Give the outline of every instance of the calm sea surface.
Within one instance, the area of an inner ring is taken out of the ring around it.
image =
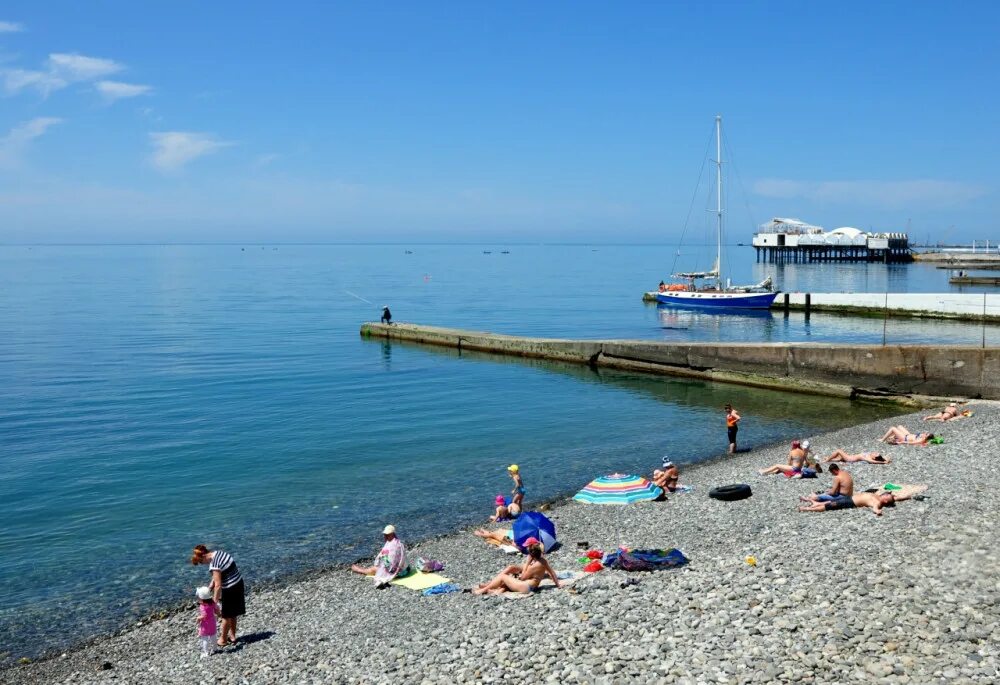
[[[613,470],[648,472],[665,453],[684,463],[713,457],[726,449],[720,405],[731,400],[745,415],[740,437],[750,446],[875,418],[884,410],[835,400],[649,377],[359,339],[358,326],[389,303],[397,320],[540,336],[641,338],[663,340],[804,340],[881,341],[883,321],[828,316],[691,314],[643,304],[639,297],[669,272],[674,250],[664,246],[256,246],[0,246],[0,659],[29,656],[120,625],[152,609],[188,598],[208,573],[185,564],[191,546],[201,541],[233,552],[251,585],[374,553],[382,525],[396,522],[405,538],[416,538],[486,518],[494,495],[510,490],[505,465],[521,463],[530,501],[571,493],[596,475]],[[784,290],[947,291],[946,272],[919,265],[756,265],[752,250],[734,248],[733,281],[756,282],[771,274]],[[981,342],[981,326],[889,320],[889,342]],[[998,344],[997,328],[989,328],[987,343]]]

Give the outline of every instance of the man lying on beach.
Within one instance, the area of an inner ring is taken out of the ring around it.
[[[863,461],[868,463],[877,464],[888,464],[892,462],[891,458],[883,456],[881,453],[875,451],[850,454],[843,450],[838,449],[823,461],[826,462],[837,462],[850,463]]]
[[[964,418],[972,415],[971,411],[966,410],[960,412],[957,403],[952,402],[940,412],[922,418],[926,421],[931,420],[936,420],[942,422]]]
[[[879,440],[891,444],[918,445],[926,445],[928,441],[934,437],[933,433],[924,432],[917,434],[912,433],[903,425],[891,427]]]
[[[808,495],[800,498],[801,501],[808,502],[828,502],[837,501],[840,499],[850,499],[853,495],[854,482],[851,474],[845,470],[841,470],[837,464],[832,464],[829,468],[830,472],[834,477],[830,489],[825,492]]]
[[[840,509],[861,508],[871,508],[876,516],[881,516],[883,507],[895,505],[895,499],[892,493],[886,493],[879,495],[873,493],[864,492],[853,495],[849,498],[841,498],[825,502],[817,501],[805,506],[799,506],[799,512],[822,512]]]

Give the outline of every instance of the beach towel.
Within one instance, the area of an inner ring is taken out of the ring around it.
[[[504,537],[513,541],[514,537],[513,531],[510,527],[493,532],[501,532]],[[491,538],[484,538],[484,541],[488,544],[500,547],[504,547],[503,543]]]
[[[451,579],[447,578],[436,573],[426,573],[418,571],[392,581],[391,584],[407,588],[413,590],[425,590],[441,584],[450,582]]]
[[[909,499],[921,494],[928,490],[929,486],[925,484],[898,484],[888,483],[876,490],[876,494],[882,494],[888,492],[893,493],[895,501],[901,501]]]
[[[649,549],[645,550],[622,550],[607,555],[604,560],[604,567],[630,571],[651,571],[663,569],[680,567],[688,563],[688,559],[677,549],[664,550],[660,549]]]
[[[425,596],[430,596],[457,592],[461,592],[463,590],[460,586],[453,583],[442,583],[426,589],[421,593]]]
[[[499,545],[499,549],[508,554],[517,554],[521,552],[516,546],[510,545]]]

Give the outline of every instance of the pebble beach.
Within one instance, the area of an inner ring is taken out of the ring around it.
[[[786,461],[788,444],[763,447],[682,470],[681,480],[695,491],[671,496],[667,502],[617,506],[587,505],[571,501],[554,502],[546,513],[556,524],[561,546],[546,556],[557,571],[580,570],[578,542],[609,552],[618,547],[679,548],[691,561],[684,568],[648,573],[602,570],[569,586],[514,599],[457,593],[430,597],[400,587],[378,590],[367,580],[338,567],[282,586],[251,592],[237,645],[205,659],[197,653],[193,607],[134,626],[61,655],[0,670],[0,683],[385,683],[541,681],[559,683],[845,683],[992,683],[1000,679],[1000,556],[997,544],[1000,513],[1000,472],[992,461],[1000,438],[1000,406],[972,402],[973,417],[944,424],[920,421],[922,412],[809,437],[814,455],[825,456],[838,447],[853,452],[879,449],[894,460],[891,465],[847,464],[858,490],[886,483],[929,484],[925,499],[900,502],[877,518],[869,509],[798,513],[798,497],[829,486],[829,472],[812,481],[757,475],[757,469]],[[517,560],[464,531],[410,545],[410,554],[443,561],[444,575],[468,589]],[[945,443],[923,447],[880,446],[876,439],[895,424],[942,434]],[[706,495],[713,486],[740,482],[752,485],[753,497],[737,502],[715,501]],[[208,579],[203,569],[192,569],[192,585]],[[406,521],[378,521],[395,524],[405,542]],[[382,540],[372,539],[373,555]]]

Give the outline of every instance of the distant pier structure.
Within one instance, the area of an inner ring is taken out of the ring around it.
[[[843,227],[828,231],[821,227],[808,224],[797,219],[775,218],[760,227],[753,239],[757,262],[795,262],[800,263],[823,262],[871,262],[894,263],[913,261],[907,234],[903,233],[870,233],[851,227]]]

